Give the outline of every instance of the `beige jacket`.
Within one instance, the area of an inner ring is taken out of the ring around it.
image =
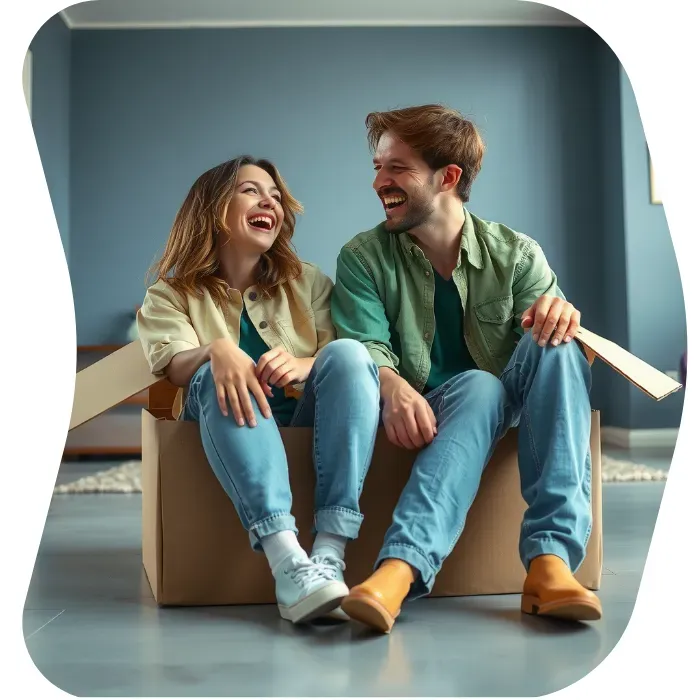
[[[282,346],[295,357],[313,357],[336,336],[330,313],[330,304],[333,282],[314,265],[303,262],[301,275],[295,280],[280,286],[271,299],[264,299],[255,286],[246,289],[242,296],[238,290],[229,289],[229,302],[224,309],[219,308],[207,291],[201,299],[189,295],[184,300],[161,280],[148,288],[143,304],[137,314],[139,336],[152,373],[162,376],[169,362],[177,353],[206,345],[217,339],[228,337],[238,342],[240,335],[240,318],[244,304],[261,337],[270,349]]]

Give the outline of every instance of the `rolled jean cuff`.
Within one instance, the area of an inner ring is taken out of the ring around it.
[[[292,531],[295,535],[299,535],[294,516],[288,513],[279,513],[267,517],[251,525],[249,529],[249,537],[252,548],[256,551],[262,551],[262,546],[259,540],[264,537],[284,531]]]
[[[358,512],[337,506],[319,509],[314,515],[314,519],[313,534],[320,532],[331,534],[349,539],[357,539],[364,516]]]
[[[384,544],[375,565],[375,571],[383,560],[390,559],[399,559],[413,567],[418,571],[418,575],[411,587],[405,601],[411,601],[429,594],[433,587],[437,573],[424,553],[412,545],[397,543]]]
[[[542,555],[554,555],[562,559],[570,570],[575,573],[582,562],[582,557],[578,556],[578,561],[573,561],[571,555],[570,548],[560,541],[556,539],[548,537],[530,537],[523,543],[521,555],[522,561],[526,571],[528,572],[531,561],[535,558]]]

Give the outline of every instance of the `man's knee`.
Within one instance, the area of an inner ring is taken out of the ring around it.
[[[355,377],[359,372],[370,370],[377,375],[377,368],[368,351],[362,343],[352,339],[338,339],[331,342],[323,348],[317,360],[332,368],[334,372],[341,371]]]
[[[464,407],[469,409],[500,408],[506,403],[507,397],[505,387],[498,377],[488,372],[480,370],[471,370],[458,375],[453,381],[448,393],[460,407]]]

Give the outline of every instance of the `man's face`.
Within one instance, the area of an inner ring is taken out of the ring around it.
[[[385,132],[379,140],[373,161],[376,174],[373,186],[383,204],[386,216],[385,228],[390,232],[397,234],[409,231],[425,224],[434,211],[434,200],[437,193],[434,183],[435,179],[434,174],[425,162],[407,145],[390,132]]]

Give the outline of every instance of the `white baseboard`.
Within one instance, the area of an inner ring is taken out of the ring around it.
[[[678,428],[637,430],[624,429],[616,427],[601,427],[601,442],[614,447],[629,448],[629,449],[640,448],[675,447],[678,434]]]

